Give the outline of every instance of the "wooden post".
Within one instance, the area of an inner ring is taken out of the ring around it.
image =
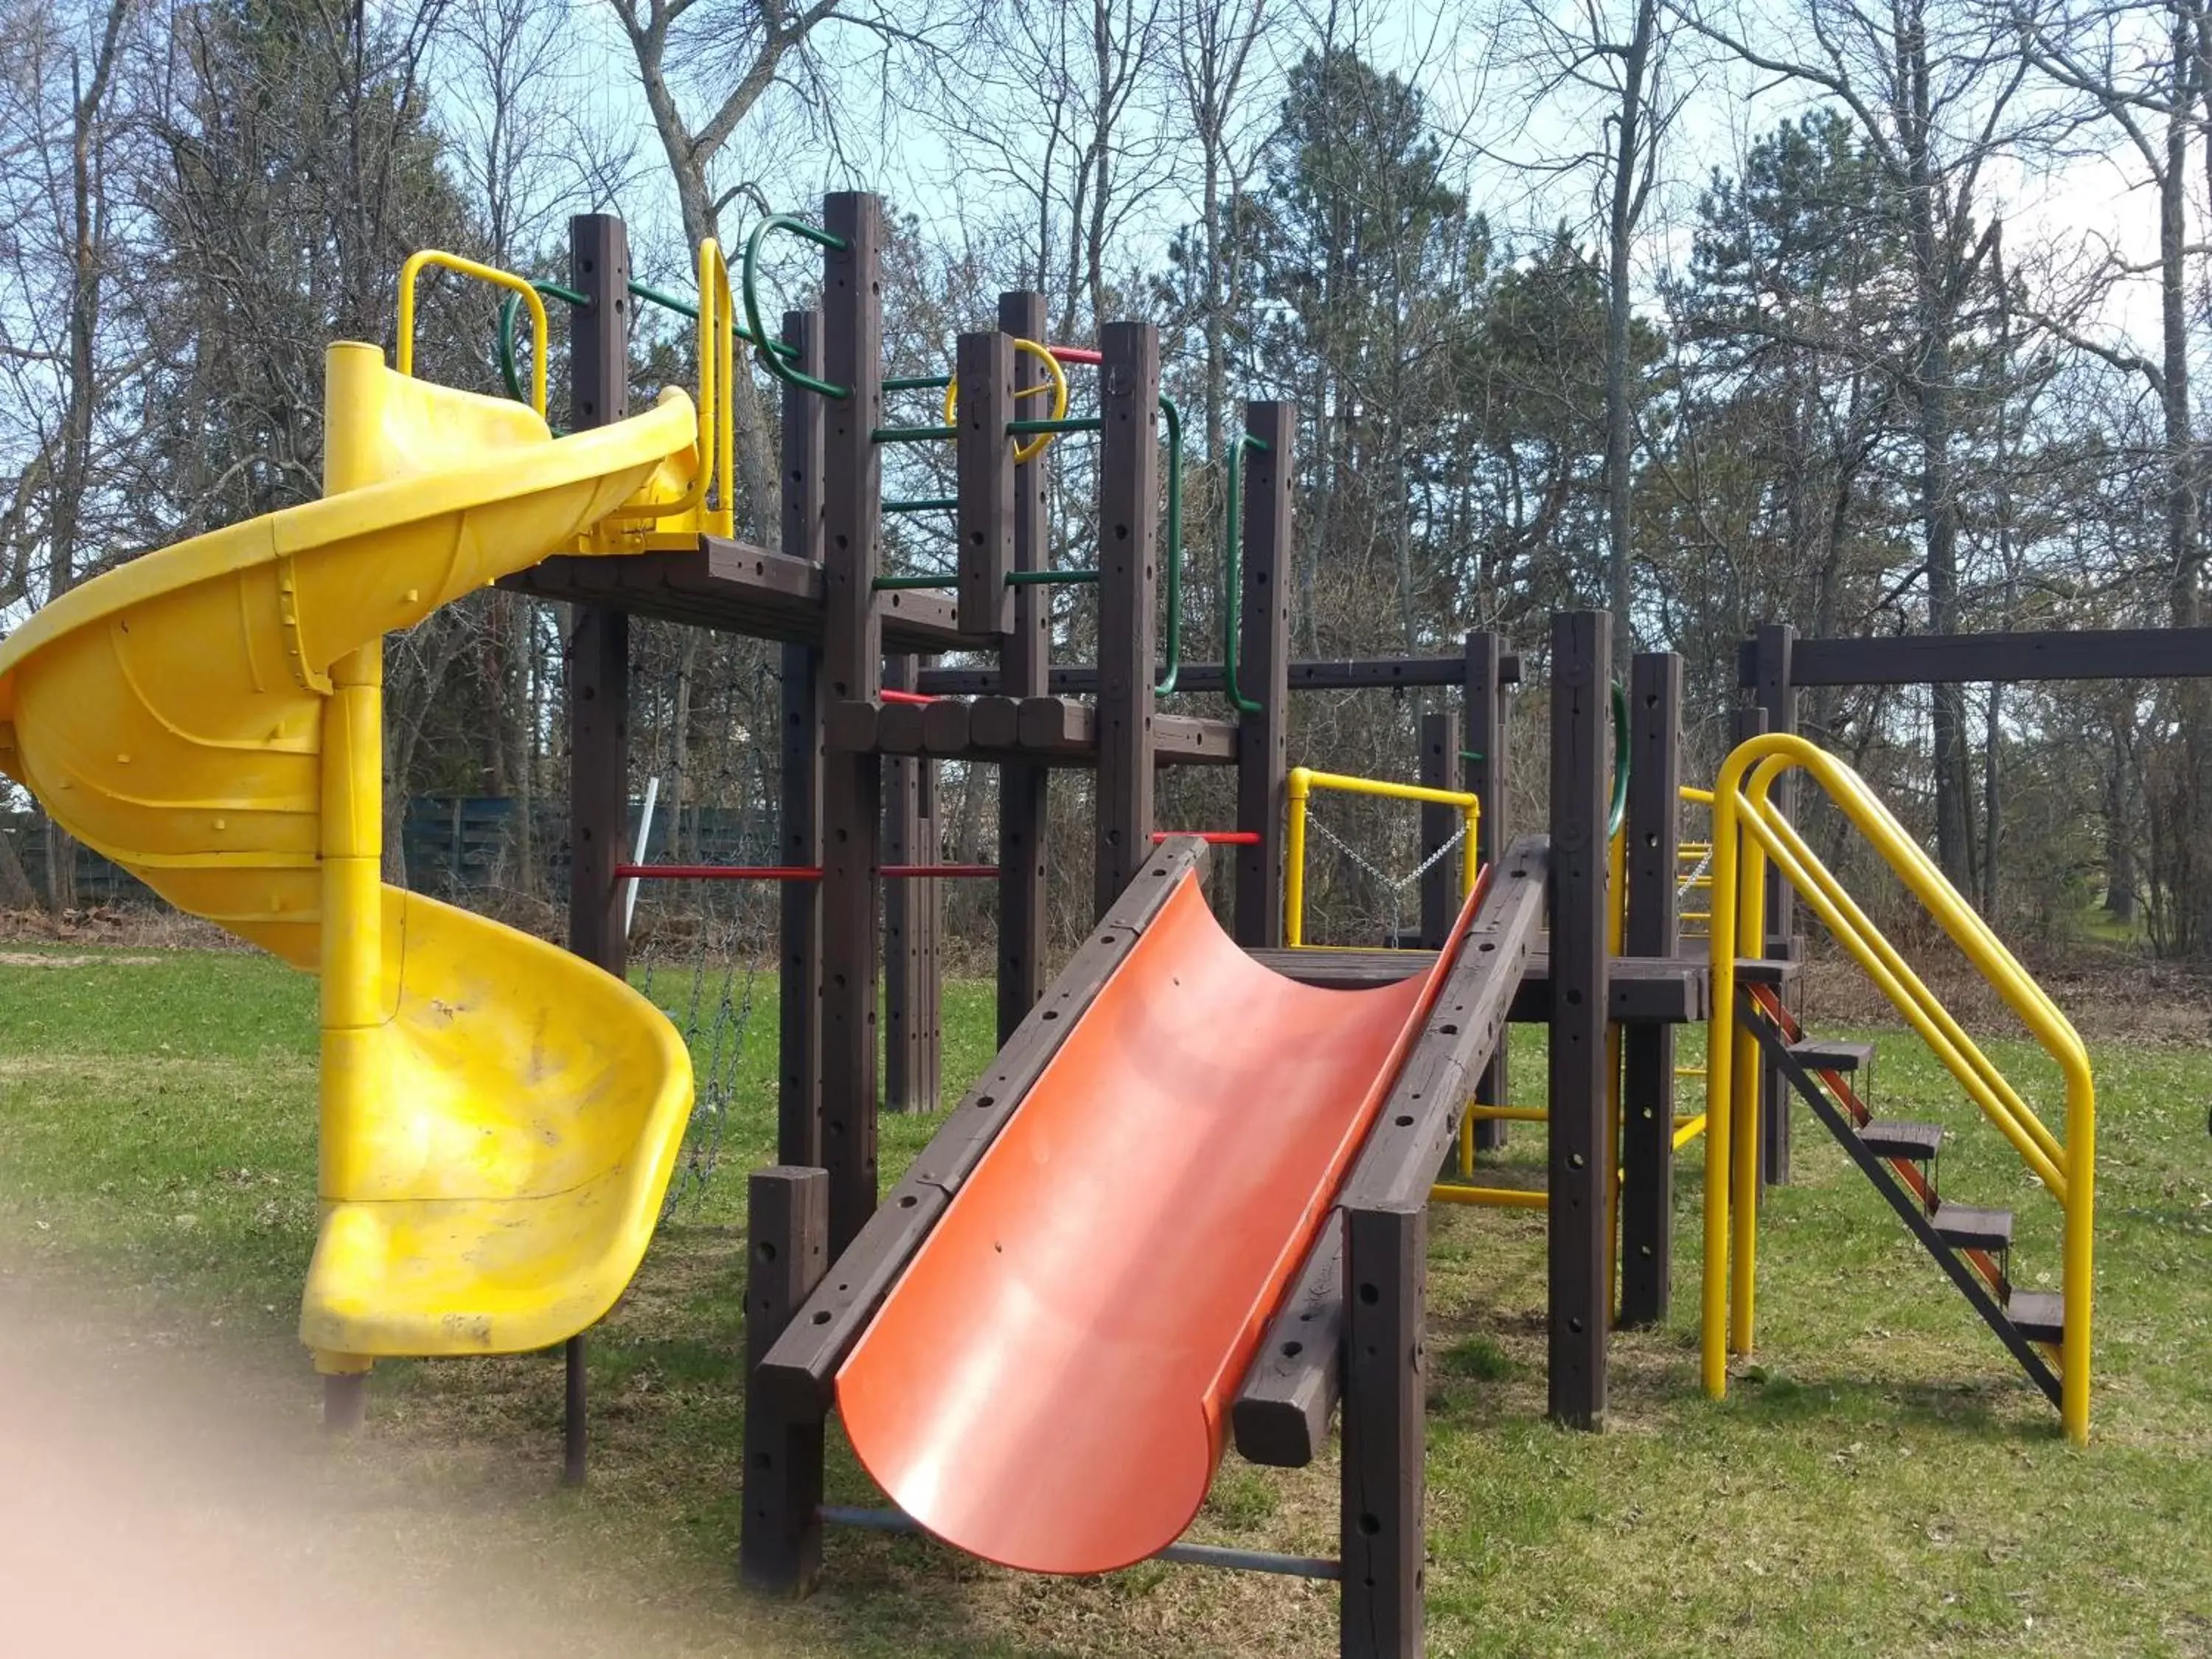
[[[1419,1659],[1425,1651],[1425,1250],[1426,1209],[1418,1205],[1403,1210],[1348,1210],[1346,1218],[1345,1344],[1340,1522],[1340,1652],[1349,1659]]]
[[[1048,824],[1049,768],[1012,762],[1001,766],[1000,775],[998,1042],[1007,1042],[1043,992],[1048,947],[1044,845]],[[1014,591],[1012,627],[1001,650],[1000,691],[1009,698],[1047,696],[1048,690],[1050,596],[1040,586],[1024,586]],[[1045,568],[1049,544],[1046,511],[1048,450],[1014,468],[1012,568],[1027,572]],[[1000,296],[999,330],[1013,337],[1042,340],[1047,328],[1045,297],[1036,292],[1011,292]],[[1046,370],[1026,353],[1015,360],[1015,386],[1019,389],[1046,383]],[[1010,445],[1000,465],[1012,466]]]
[[[826,518],[823,676],[829,702],[874,702],[879,690],[881,630],[872,588],[879,566],[880,456],[872,434],[881,422],[880,202],[865,192],[836,192],[825,198],[823,227],[844,244],[823,253],[824,376],[848,395],[826,402],[823,475]],[[832,1255],[843,1251],[874,1209],[877,1195],[878,854],[881,802],[881,761],[873,752],[825,750],[823,764],[822,1004],[823,1160],[830,1173],[830,1233]]]
[[[1480,861],[1487,867],[1510,842],[1507,793],[1510,702],[1504,678],[1504,639],[1495,631],[1479,631],[1468,635],[1465,650],[1463,756],[1460,787],[1478,795],[1480,804],[1478,841]],[[1501,1042],[1477,1083],[1473,1097],[1481,1104],[1508,1104],[1508,1044]],[[1479,1121],[1474,1139],[1477,1151],[1501,1151],[1507,1143],[1508,1125],[1502,1120]]]
[[[1006,580],[1013,565],[1015,478],[1012,456],[1015,445],[1005,431],[1017,408],[1012,338],[1001,331],[960,335],[955,356],[959,391],[957,448],[957,616],[962,632],[981,635],[1003,635],[1014,625],[1014,590]]]
[[[1611,1312],[1607,1224],[1610,1177],[1606,1027],[1608,1001],[1607,930],[1607,839],[1606,831],[1610,744],[1610,617],[1601,611],[1555,614],[1552,632],[1552,882],[1549,934],[1552,1002],[1549,1041],[1549,1413],[1555,1420],[1573,1428],[1598,1429],[1606,1409],[1607,1345]]]
[[[744,1314],[745,1348],[744,1449],[739,1559],[741,1580],[748,1589],[768,1594],[803,1595],[813,1588],[821,1570],[824,1416],[820,1409],[797,1408],[757,1382],[760,1363],[828,1271],[829,1176],[818,1168],[773,1167],[752,1174],[748,1187],[748,1260]]]
[[[1154,786],[1152,743],[1155,662],[1155,544],[1158,514],[1158,335],[1153,324],[1109,323],[1100,330],[1102,430],[1097,566],[1100,572],[1096,851],[1094,870],[1094,913],[1103,916],[1151,854]]]
[[[787,1165],[811,1166],[822,1164],[820,1020],[821,913],[817,883],[786,882],[780,893],[781,974],[779,1018],[778,1162]],[[788,866],[817,866],[821,862],[822,653],[817,645],[793,641],[781,647],[781,787],[779,804],[781,856]],[[824,399],[799,388],[787,387],[782,404],[781,551],[818,565],[823,562],[825,537],[823,487]],[[819,313],[794,311],[785,313],[783,338],[799,351],[796,367],[819,378],[822,369],[822,320]]]
[[[1248,947],[1279,947],[1284,940],[1284,844],[1288,751],[1291,584],[1284,577],[1291,568],[1296,404],[1289,402],[1251,402],[1246,405],[1244,430],[1267,447],[1248,450],[1244,458],[1238,677],[1242,693],[1261,708],[1238,714],[1237,828],[1261,835],[1261,844],[1237,849],[1233,927],[1238,942]]]
[[[1798,732],[1798,696],[1791,676],[1796,631],[1788,623],[1767,623],[1758,628],[1753,644],[1753,694],[1768,732]],[[1760,1185],[1787,1184],[1790,1178],[1790,1103],[1794,1093],[1773,1066],[1762,1061],[1761,1102],[1762,1121]],[[1794,959],[1799,952],[1796,920],[1796,894],[1771,861],[1765,876],[1765,956],[1776,959]],[[1795,773],[1787,771],[1778,778],[1770,797],[1785,820],[1795,823],[1797,792]],[[1793,987],[1780,991],[1786,1000],[1796,998]]]
[[[1420,845],[1423,859],[1436,858],[1420,878],[1420,945],[1425,949],[1442,949],[1462,904],[1462,858],[1456,854],[1435,856],[1451,842],[1463,823],[1463,815],[1450,806],[1424,802],[1420,810]],[[1460,768],[1460,721],[1458,710],[1449,709],[1425,714],[1421,718],[1419,782],[1426,787],[1451,790]]]
[[[625,612],[603,606],[577,605],[568,644],[570,876],[568,948],[619,979],[626,971],[626,939],[615,866],[626,858],[628,781],[629,618]],[[572,423],[579,429],[617,422],[628,414],[629,258],[624,223],[613,215],[586,215],[570,220],[571,284],[586,300],[571,312],[570,405]],[[588,1447],[585,1340],[580,1333],[564,1346],[564,1482],[574,1485],[585,1479]]]
[[[884,1106],[894,1112],[934,1112],[939,1104],[934,983],[939,884],[932,879],[901,879],[884,883],[883,952],[885,981]],[[884,863],[916,865],[938,862],[933,825],[926,810],[930,761],[919,756],[892,757],[884,762]],[[919,666],[911,654],[887,659],[884,683],[891,689],[913,690]]]
[[[1626,857],[1628,890],[1626,954],[1641,957],[1673,957],[1680,947],[1679,920],[1681,658],[1672,653],[1644,653],[1633,659],[1631,679],[1631,760]],[[1635,1024],[1623,1029],[1623,1162],[1620,1322],[1624,1327],[1660,1322],[1668,1313],[1673,1206],[1675,1033],[1670,1024]]]

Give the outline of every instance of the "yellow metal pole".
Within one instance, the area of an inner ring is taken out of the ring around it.
[[[1547,1123],[1551,1120],[1549,1108],[1486,1104],[1477,1103],[1468,1107],[1467,1116],[1474,1121],[1498,1121]]]
[[[1478,840],[1480,817],[1480,802],[1471,797],[1463,811],[1462,854],[1462,899],[1474,892],[1480,873]]]
[[[349,1159],[370,1141],[365,1126],[384,1097],[378,1034],[384,1022],[381,865],[381,733],[382,647],[378,639],[339,658],[327,671],[331,690],[322,711],[319,843],[320,854],[319,1194],[325,1202],[362,1194],[362,1182]],[[325,495],[374,484],[380,477],[374,384],[381,373],[381,354],[370,348],[338,345],[326,354]],[[325,1374],[358,1374],[370,1367],[366,1357],[316,1351],[315,1364]]]
[[[1739,843],[1735,794],[1741,768],[1731,756],[1711,796],[1715,856],[1713,916],[1708,943],[1711,986],[1708,1042],[1704,1236],[1701,1291],[1701,1381],[1710,1398],[1722,1399],[1726,1393],[1727,1255],[1729,1237],[1730,1129],[1735,1040],[1734,957]]]
[[[1730,1348],[1742,1356],[1752,1352],[1759,1191],[1760,1066],[1757,1039],[1748,1024],[1736,1023],[1732,1136]],[[1739,849],[1736,876],[1738,888],[1736,943],[1741,955],[1753,959],[1764,957],[1765,856],[1756,837],[1745,837]]]
[[[1434,1201],[1477,1206],[1541,1210],[1548,1208],[1548,1194],[1547,1191],[1465,1186],[1441,1183],[1431,1188],[1431,1198]]]
[[[1285,842],[1285,943],[1295,949],[1304,945],[1306,822],[1313,774],[1304,768],[1292,768],[1286,779],[1287,818]]]
[[[1613,1174],[1608,1186],[1606,1243],[1606,1276],[1609,1307],[1617,1312],[1619,1216],[1620,1188],[1621,1092],[1621,1030],[1618,1023],[1608,1020],[1606,1028],[1607,1168]],[[1609,916],[1607,946],[1609,957],[1618,957],[1625,946],[1626,909],[1626,826],[1613,835],[1608,849]]]

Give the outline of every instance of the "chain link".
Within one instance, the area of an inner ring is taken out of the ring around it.
[[[1358,849],[1330,830],[1325,821],[1308,810],[1307,828],[1334,847],[1390,897],[1390,931],[1394,936],[1400,933],[1405,890],[1415,885],[1432,868],[1464,842],[1468,824],[1462,817],[1454,833],[1425,858],[1408,875],[1394,878],[1363,855]]]

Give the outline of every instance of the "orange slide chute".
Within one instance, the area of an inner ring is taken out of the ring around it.
[[[859,1458],[890,1498],[933,1535],[980,1557],[1029,1571],[1086,1574],[1126,1567],[1176,1540],[1200,1509],[1224,1446],[1225,1413],[1268,1318],[1412,1046],[1455,949],[1443,951],[1430,974],[1375,990],[1339,991],[1305,987],[1255,963],[1216,924],[1195,875],[1188,873],[1085,1012],[951,1203],[836,1375],[839,1412]]]

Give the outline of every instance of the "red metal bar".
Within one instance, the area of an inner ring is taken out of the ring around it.
[[[814,881],[823,878],[819,866],[767,866],[622,864],[615,866],[614,874],[619,879],[641,878],[787,881]],[[976,864],[912,864],[880,866],[875,873],[885,879],[931,878],[995,878],[1000,873],[999,866]]]
[[[881,701],[889,703],[901,703],[920,705],[926,705],[942,700],[935,696],[887,688],[883,688],[878,693]]]
[[[1103,354],[1098,349],[1060,345],[1054,345],[1048,348],[1051,356],[1060,362],[1097,366],[1103,362]]]
[[[1194,837],[1213,845],[1261,846],[1265,839],[1260,831],[1154,831],[1150,838],[1154,844],[1163,843],[1175,838]]]
[[[823,872],[818,866],[763,866],[622,864],[614,867],[617,878],[641,878],[804,881],[820,880]]]

